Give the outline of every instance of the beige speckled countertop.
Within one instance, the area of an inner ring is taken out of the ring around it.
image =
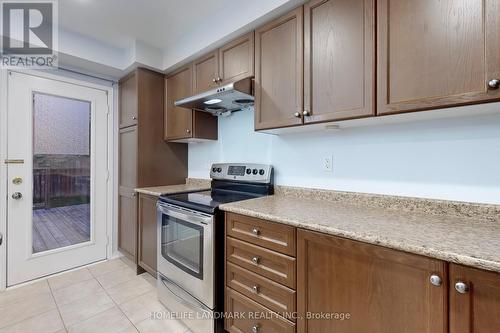
[[[135,192],[156,196],[186,192],[191,191],[198,191],[210,189],[210,180],[196,179],[190,179],[186,179],[186,184],[172,185],[158,186],[152,187],[136,188]]]
[[[492,205],[462,204],[452,202],[421,199],[402,199],[398,197],[387,197],[380,199],[375,196],[359,194],[338,194],[330,195],[323,191],[316,198],[312,195],[289,195],[288,190],[278,189],[277,195],[221,205],[222,210],[291,225],[298,227],[417,254],[500,273],[500,206]],[[397,209],[390,208],[391,199]],[[410,206],[407,210],[400,206]]]

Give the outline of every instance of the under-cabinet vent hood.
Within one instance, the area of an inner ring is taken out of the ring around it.
[[[230,112],[237,111],[254,104],[254,97],[252,94],[252,79],[250,78],[245,79],[212,89],[199,94],[176,101],[175,102],[175,106],[187,108],[210,113],[216,116]]]

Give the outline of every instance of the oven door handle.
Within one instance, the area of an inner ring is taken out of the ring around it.
[[[212,311],[208,308],[202,303],[195,299],[194,298],[193,296],[189,295],[186,292],[180,291],[186,294],[185,298],[179,295],[173,290],[172,291],[172,287],[175,287],[172,282],[168,281],[168,279],[163,277],[164,276],[159,276],[160,279],[165,288],[167,288],[169,292],[177,298],[179,302],[180,302],[186,306],[192,308],[201,310],[205,312],[210,312]],[[189,297],[192,301],[192,302],[186,299],[187,297]]]
[[[204,227],[205,226],[213,221],[213,216],[202,216],[194,212],[190,213],[189,211],[185,211],[178,209],[173,208],[162,203],[158,202],[157,207],[158,211],[166,215],[171,216],[196,225]]]

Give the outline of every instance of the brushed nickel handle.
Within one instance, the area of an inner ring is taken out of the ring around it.
[[[499,88],[500,86],[500,80],[498,79],[493,79],[489,81],[488,84],[489,89],[490,89],[494,90]]]
[[[258,294],[259,292],[259,287],[258,285],[254,285],[252,288],[252,292],[255,294]]]
[[[294,115],[295,117],[300,118],[301,116],[300,112],[295,112]]]
[[[310,112],[306,110],[304,110],[303,113],[304,116],[310,116]]]
[[[260,257],[256,256],[255,256],[251,259],[254,264],[258,265],[260,261]]]
[[[252,328],[252,333],[258,333],[260,330],[260,328],[258,324],[255,324]]]
[[[260,234],[260,230],[256,228],[253,228],[252,231],[253,234],[257,236]]]
[[[438,275],[432,274],[434,275],[431,275],[429,279],[431,284],[435,286],[441,286],[442,282],[442,280]]]
[[[461,281],[460,281],[455,284],[455,288],[458,293],[465,294],[469,291],[469,286],[465,283]]]
[[[16,200],[18,200],[22,198],[22,193],[18,192],[14,192],[12,195],[12,198]]]

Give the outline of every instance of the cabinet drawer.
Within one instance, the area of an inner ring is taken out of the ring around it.
[[[228,317],[225,321],[225,329],[231,333],[248,333],[252,332],[273,333],[295,333],[295,324],[285,319],[273,312],[267,309],[261,305],[234,291],[229,288],[226,288],[226,311],[230,313],[237,313],[239,316]]]
[[[237,214],[227,213],[226,218],[226,229],[227,235],[236,238],[276,251],[293,256],[296,256],[296,242],[295,238],[296,234],[295,227],[267,221]]]
[[[227,260],[240,266],[291,288],[295,289],[296,275],[296,265],[295,258],[250,244],[227,236],[226,249],[226,254]]]
[[[227,263],[226,270],[226,276],[227,286],[257,302],[280,314],[290,312],[295,312],[296,306],[295,295],[295,291],[275,282],[231,263]]]

